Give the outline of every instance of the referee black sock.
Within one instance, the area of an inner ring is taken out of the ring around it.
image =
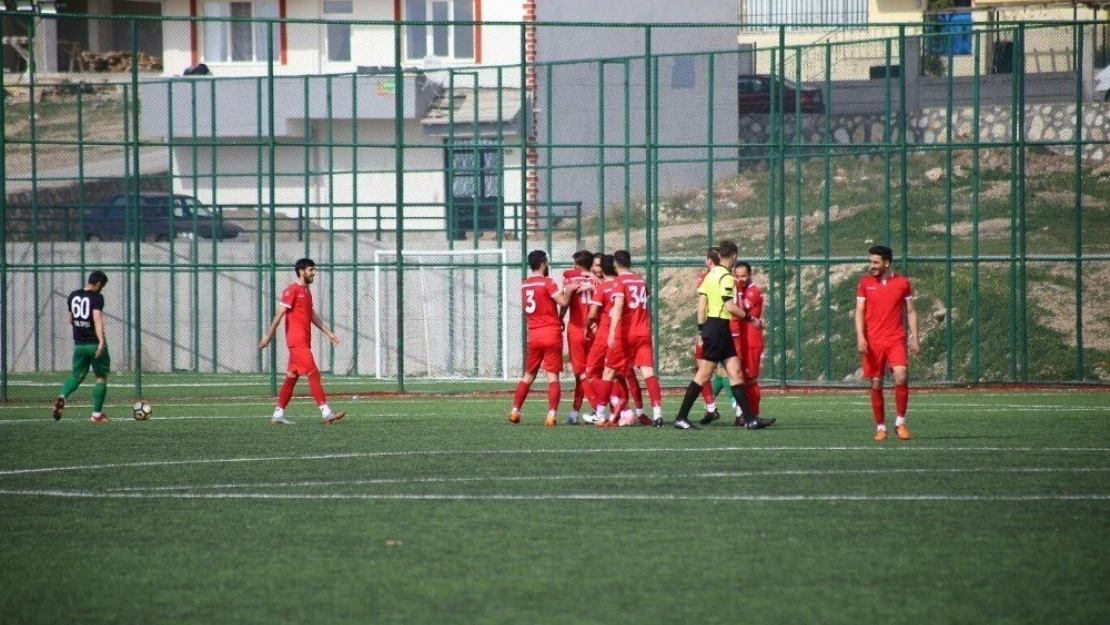
[[[739,407],[741,408],[743,416],[743,421],[746,423],[754,419],[756,415],[752,413],[747,397],[744,385],[742,384],[737,384],[730,387],[733,396]]]
[[[687,420],[690,411],[692,407],[701,393],[702,385],[695,381],[691,381],[687,388],[683,401],[676,419],[681,420]]]

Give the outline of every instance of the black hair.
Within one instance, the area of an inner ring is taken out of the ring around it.
[[[87,284],[98,285],[102,288],[108,283],[108,277],[102,270],[93,270],[88,277]]]
[[[531,270],[536,271],[540,270],[543,264],[547,262],[548,258],[546,252],[542,250],[533,250],[528,255],[528,263]]]
[[[733,271],[735,271],[738,267],[742,267],[746,269],[749,276],[751,276],[752,268],[750,264],[744,261],[739,261],[733,264]]]
[[[593,260],[597,261],[601,259],[605,254],[602,252],[594,252],[593,255]]]
[[[715,265],[720,265],[720,251],[718,247],[714,246],[707,249],[706,258],[711,261]]]
[[[615,263],[621,267],[626,269],[632,267],[632,261],[630,253],[625,250],[617,250],[613,255]]]
[[[869,248],[869,255],[877,255],[887,262],[891,262],[893,257],[893,252],[891,248],[883,245],[876,245]]]
[[[294,266],[295,273],[299,277],[304,270],[310,267],[315,267],[315,263],[312,259],[308,258],[302,258],[297,260]]]
[[[587,250],[580,250],[574,253],[573,258],[575,266],[588,270],[592,265],[594,254]]]
[[[732,241],[727,239],[719,242],[718,246],[720,255],[722,257],[735,257],[738,252],[738,246]]]
[[[618,275],[616,270],[614,256],[606,254],[601,257],[601,268],[604,275],[609,276],[616,276]]]

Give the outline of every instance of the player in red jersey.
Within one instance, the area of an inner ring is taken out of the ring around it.
[[[917,315],[913,303],[913,293],[909,279],[890,270],[893,254],[889,247],[879,245],[869,248],[869,272],[860,279],[856,295],[855,323],[857,338],[857,348],[862,358],[863,375],[871,380],[871,402],[877,430],[874,439],[881,442],[887,438],[883,392],[883,377],[888,366],[893,371],[895,386],[896,416],[896,433],[899,439],[905,440],[911,438],[905,420],[908,403],[908,369],[907,338],[910,352],[916,356],[920,350]],[[908,320],[909,332],[907,337],[906,326]]]
[[[319,407],[324,425],[331,425],[345,417],[346,412],[333,412],[326,402],[326,395],[320,380],[321,375],[315,362],[311,349],[311,326],[316,325],[334,345],[341,341],[327,326],[314,310],[312,296],[309,288],[316,276],[315,262],[308,258],[301,258],[293,265],[298,279],[283,291],[276,314],[269,328],[259,342],[259,348],[266,348],[274,337],[279,324],[285,317],[286,325],[286,340],[289,356],[286,375],[270,422],[275,425],[293,424],[283,414],[292,396],[295,385],[302,374],[307,377],[310,390]]]
[[[654,415],[649,419],[641,414],[640,424],[652,425],[663,420],[661,406],[661,388],[654,369],[654,353],[649,306],[650,295],[647,284],[643,277],[633,272],[631,254],[623,249],[614,253],[614,262],[618,275],[618,280],[624,289],[624,311],[621,329],[624,345],[630,365],[639,371],[647,388]],[[635,373],[629,379],[630,384],[635,384]]]
[[[595,415],[597,425],[603,427],[616,427],[622,401],[618,395],[617,410],[610,416],[609,405],[613,397],[614,381],[619,386],[623,378],[617,379],[616,372],[626,370],[628,365],[619,330],[625,292],[618,282],[615,264],[611,255],[604,255],[601,259],[601,266],[605,279],[593,290],[589,322],[597,321],[594,341],[587,360],[587,376],[594,381]]]
[[[589,302],[596,279],[591,272],[594,254],[586,250],[580,250],[573,255],[575,266],[563,272],[564,286],[584,284],[587,288],[576,291],[563,311],[565,315],[569,310],[569,322],[567,326],[567,343],[572,372],[575,378],[574,400],[566,424],[573,425],[578,423],[579,413],[584,397],[592,407],[595,402],[592,391],[592,384],[583,383],[586,370],[586,362],[590,347],[593,341],[593,335],[588,333],[586,321],[590,307]]]
[[[761,289],[752,282],[752,266],[746,262],[737,262],[733,269],[736,285],[735,303],[749,314],[747,318],[733,317],[736,329],[735,338],[737,354],[740,359],[747,399],[750,407],[756,418],[760,418],[761,391],[758,383],[761,361],[764,349],[763,324],[762,320],[763,298]],[[735,425],[744,426],[743,416],[738,414]]]
[[[525,369],[516,389],[509,421],[515,424],[520,422],[522,406],[541,366],[547,371],[548,385],[548,413],[544,424],[549,427],[557,425],[556,414],[561,393],[559,374],[563,371],[563,347],[562,324],[558,307],[567,306],[574,291],[581,288],[581,284],[559,287],[549,276],[549,266],[547,253],[541,250],[534,250],[528,254],[528,261],[531,272],[521,285],[522,307],[527,320],[528,332]]]

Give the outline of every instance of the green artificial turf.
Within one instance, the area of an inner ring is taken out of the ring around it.
[[[422,396],[409,399],[358,399],[336,393],[330,403],[350,415],[335,427],[323,427],[310,400],[298,397],[288,412],[295,426],[270,427],[267,400],[157,401],[150,422],[132,422],[122,392],[109,398],[110,424],[88,423],[87,391],[79,391],[61,423],[49,419],[49,404],[0,404],[0,623],[1102,623],[1110,612],[1110,434],[1110,394],[1103,390],[1044,392],[919,392],[911,396],[912,440],[874,443],[866,393],[766,394],[763,413],[781,420],[770,430],[749,432],[722,422],[694,433],[646,428],[541,427],[544,394],[535,389],[520,427],[507,424],[508,398]],[[666,397],[668,421],[680,398]]]

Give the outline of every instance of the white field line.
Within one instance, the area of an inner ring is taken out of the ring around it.
[[[933,408],[956,408],[961,409],[974,408],[976,413],[1027,411],[1085,412],[1110,412],[1110,406],[1065,406],[1046,404],[989,404],[967,403],[943,403],[928,401],[911,403],[911,414],[924,412],[931,413]],[[222,398],[208,402],[198,403],[178,403],[170,398],[158,404],[169,407],[210,407],[224,405],[233,402],[243,405],[272,405],[272,399],[263,399],[253,396],[244,398]],[[377,405],[384,404],[410,405],[414,402],[435,400],[436,396],[425,393],[414,393],[412,397],[404,398],[391,397],[378,398],[371,395],[360,396],[358,400],[348,397],[335,397],[339,402],[363,402]],[[40,410],[49,409],[53,402],[37,402],[33,403],[6,404],[0,406],[0,411],[31,410]],[[500,398],[492,397],[448,397],[439,399],[445,403],[471,402],[498,403]],[[865,401],[848,400],[839,402],[842,406],[863,407],[870,407],[870,403]],[[845,412],[841,409],[815,408],[805,408],[806,412]],[[812,396],[773,397],[772,401],[791,399],[812,399]],[[69,403],[66,408],[89,408],[92,404],[76,403]],[[212,386],[206,384],[196,386]]]
[[[311,500],[491,501],[697,501],[720,502],[869,502],[892,501],[935,502],[1026,502],[1049,501],[1110,501],[1110,494],[1099,493],[1083,494],[998,495],[925,495],[913,494],[891,495],[673,495],[647,494],[551,494],[517,495],[496,494],[486,495],[454,494],[289,493],[187,493],[173,492],[149,493],[51,490],[6,490],[0,490],[0,496],[22,496],[103,499],[176,499]]]
[[[158,416],[152,416],[147,422],[193,420],[215,420],[250,419],[265,424],[270,420],[270,414],[254,414],[252,415],[218,415],[172,416],[168,417]],[[14,419],[0,419],[0,425],[15,424],[29,424],[42,423],[51,424],[58,423],[47,417],[42,418]],[[355,419],[374,418],[408,417],[413,413],[380,413],[376,412],[363,416],[352,415]],[[289,416],[296,424],[303,423],[316,423],[319,419],[313,416]],[[125,413],[121,416],[112,417],[110,423],[132,423],[137,422]],[[74,418],[64,418],[61,422],[82,423],[89,421],[84,415]]]
[[[594,481],[601,480],[618,480],[622,481],[772,477],[914,474],[1015,473],[1083,473],[1110,472],[1110,467],[1027,467],[1023,468],[949,468],[943,469],[921,468],[821,470],[774,470],[727,472],[711,472],[684,474],[589,474],[517,476],[435,477],[413,478],[387,478],[344,480],[325,480],[187,485],[106,488],[102,492],[160,492],[260,488],[293,488],[378,485],[447,484],[460,484],[494,482]]]
[[[0,470],[0,477],[16,475],[145,467],[246,463],[314,461],[319,460],[413,456],[576,455],[659,453],[776,452],[839,452],[902,453],[906,452],[1007,453],[1110,453],[1110,447],[1047,447],[1043,448],[1023,447],[946,447],[888,446],[871,445],[867,446],[776,446],[748,447],[732,446],[701,448],[610,448],[544,449],[458,450],[426,450],[359,452],[294,456],[276,456],[153,461],[13,469]]]
[[[188,376],[193,382],[143,382],[143,388],[183,388],[220,387],[255,387],[269,384],[269,379],[264,377],[240,378],[236,381],[228,381],[228,376],[216,376],[209,378],[198,378],[194,376]],[[505,381],[499,378],[460,378],[439,380],[430,382],[416,381],[409,381],[410,385],[417,388],[439,384],[481,384],[500,383],[505,386]],[[324,383],[334,385],[380,385],[379,380],[368,378],[337,378],[324,376]],[[8,386],[33,388],[52,387],[60,387],[60,381],[8,380]],[[134,383],[129,380],[113,382],[117,385],[130,386]],[[390,388],[383,388],[384,392],[392,392]],[[512,390],[506,384],[505,390]],[[277,377],[284,377],[284,372]],[[64,379],[63,375],[58,379]]]

